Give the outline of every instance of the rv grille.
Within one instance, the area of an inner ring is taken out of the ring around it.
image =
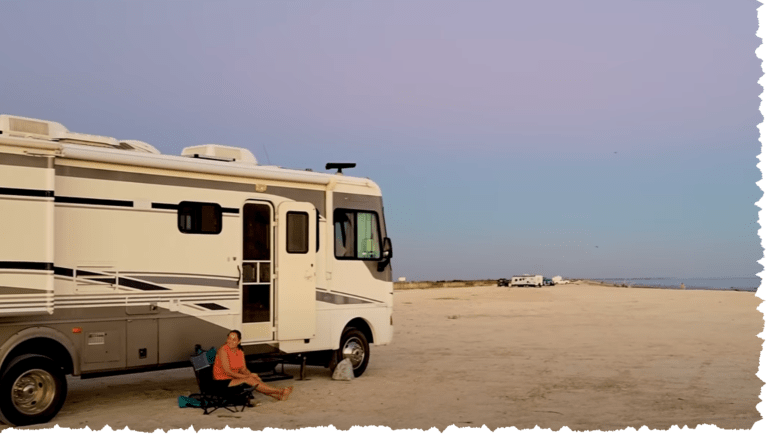
[[[27,133],[32,134],[45,135],[49,135],[48,123],[15,118],[9,118],[9,124],[10,130],[14,131]]]
[[[114,148],[126,150],[134,150],[135,148],[128,144],[124,142],[122,142],[118,145],[115,145]]]

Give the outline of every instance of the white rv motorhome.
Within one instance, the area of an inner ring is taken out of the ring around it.
[[[222,345],[229,330],[239,329],[247,356],[299,357],[310,364],[334,367],[339,360],[350,357],[357,377],[365,371],[370,355],[369,344],[389,344],[393,334],[392,247],[386,232],[381,191],[373,181],[340,174],[349,164],[328,164],[339,172],[330,174],[258,165],[249,150],[215,145],[189,147],[179,156],[163,155],[144,142],[69,132],[59,123],[0,114],[0,420],[17,426],[48,421],[60,410],[66,396],[66,374],[85,377],[186,366],[196,344],[206,348]]]
[[[516,286],[541,287],[543,284],[543,275],[522,275],[520,276],[513,276],[509,281],[508,287]]]

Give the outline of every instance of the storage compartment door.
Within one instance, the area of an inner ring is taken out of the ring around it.
[[[315,336],[316,322],[316,274],[315,270],[316,248],[316,212],[313,204],[301,202],[283,202],[278,207],[278,221],[276,229],[278,243],[276,249],[276,280],[277,340],[309,339]]]
[[[127,368],[151,365],[156,365],[158,362],[158,319],[127,319],[126,336],[126,350]]]
[[[54,265],[54,178],[53,157],[5,153],[0,151],[0,316],[22,316],[34,314],[53,314]]]

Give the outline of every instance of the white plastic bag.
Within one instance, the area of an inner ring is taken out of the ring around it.
[[[332,375],[332,380],[341,380],[350,381],[354,379],[354,374],[352,366],[350,359],[346,358],[340,362],[335,369]]]

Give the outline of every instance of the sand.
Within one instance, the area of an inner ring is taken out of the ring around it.
[[[572,284],[541,288],[511,288],[483,287],[395,291],[395,335],[392,344],[373,347],[370,364],[364,376],[349,382],[331,380],[328,369],[308,366],[308,380],[275,381],[275,386],[296,386],[292,398],[282,403],[261,395],[258,406],[236,414],[222,409],[206,417],[200,409],[178,409],[176,397],[197,391],[192,368],[86,380],[71,377],[68,399],[59,415],[49,424],[32,427],[104,428],[150,431],[157,429],[247,427],[259,430],[270,426],[289,429],[333,425],[338,429],[379,424],[393,429],[465,427],[567,428],[575,430],[608,430],[647,426],[652,429],[713,424],[721,428],[750,428],[762,418],[756,409],[762,383],[756,375],[762,342],[757,336],[763,329],[762,314],[756,310],[761,300],[752,293],[722,291],[666,290]],[[298,367],[286,365],[286,372],[298,376]]]

